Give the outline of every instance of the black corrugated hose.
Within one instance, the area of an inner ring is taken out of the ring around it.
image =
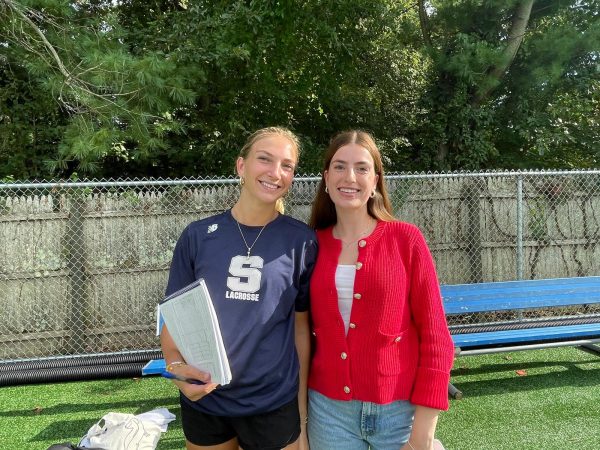
[[[143,366],[150,360],[162,358],[162,353],[157,350],[116,354],[105,354],[54,358],[20,361],[0,362],[0,386],[4,386],[52,382],[90,380],[116,378],[139,377]]]
[[[451,334],[463,334],[498,331],[526,329],[548,327],[600,323],[600,317],[594,316],[584,316],[571,318],[567,317],[563,317],[555,319],[536,320],[521,322],[512,322],[505,324],[500,323],[492,324],[455,325],[449,327]]]

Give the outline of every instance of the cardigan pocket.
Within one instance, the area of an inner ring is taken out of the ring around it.
[[[416,349],[411,349],[411,335],[408,329],[402,332],[393,334],[388,334],[378,331],[377,336],[377,364],[378,372],[383,375],[395,375],[400,373],[411,365],[408,360],[412,354],[416,353]]]

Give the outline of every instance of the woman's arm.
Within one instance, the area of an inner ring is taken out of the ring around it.
[[[300,449],[308,449],[306,429],[306,423],[308,418],[307,401],[307,384],[310,360],[310,337],[309,316],[309,312],[295,312],[295,343],[300,365],[298,402],[301,424]]]
[[[438,418],[439,410],[417,405],[416,407],[412,431],[408,443],[403,446],[401,450],[431,450],[433,447],[434,436]]]

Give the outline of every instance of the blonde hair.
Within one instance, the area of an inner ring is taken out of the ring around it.
[[[289,140],[292,145],[297,160],[299,159],[300,153],[300,142],[297,136],[287,128],[281,127],[266,127],[256,131],[249,136],[240,151],[238,156],[244,159],[246,159],[253,145],[261,139],[272,136],[280,136]],[[285,212],[285,208],[283,198],[279,198],[276,202],[275,208],[279,213],[284,214]]]

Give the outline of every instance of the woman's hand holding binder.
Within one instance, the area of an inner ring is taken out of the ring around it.
[[[202,371],[190,365],[185,364],[176,367],[168,373],[172,375],[172,380],[178,387],[183,394],[192,401],[196,401],[207,395],[217,388],[218,384],[216,383],[212,383],[210,374]],[[194,379],[193,383],[189,382]]]

